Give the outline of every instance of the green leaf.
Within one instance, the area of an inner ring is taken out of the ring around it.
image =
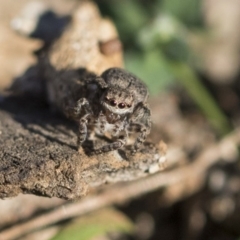
[[[118,232],[131,233],[133,230],[133,225],[129,219],[119,211],[109,208],[107,209],[100,210],[85,216],[80,217],[69,224],[60,231],[52,240],[87,240],[95,238],[93,237],[101,236],[105,235],[110,232]]]

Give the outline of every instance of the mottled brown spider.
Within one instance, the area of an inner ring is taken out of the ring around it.
[[[135,136],[133,142],[130,147],[132,154],[135,154],[141,147],[150,131],[151,125],[151,118],[149,108],[147,104],[148,92],[147,88],[143,82],[131,73],[119,68],[111,68],[103,72],[100,77],[93,77],[89,80],[85,81],[85,94],[80,94],[85,96],[78,99],[73,111],[67,110],[68,114],[72,116],[79,121],[78,147],[80,147],[86,139],[91,138],[92,134],[93,133],[100,136],[107,136],[111,139],[110,143],[98,149],[92,150],[90,154],[99,154],[123,148],[127,143],[131,136]]]

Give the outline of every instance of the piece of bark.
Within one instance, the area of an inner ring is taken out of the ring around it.
[[[73,199],[78,198],[86,194],[89,188],[109,182],[126,181],[136,179],[157,171],[161,169],[165,161],[165,152],[166,150],[164,146],[159,148],[146,143],[143,150],[130,159],[126,159],[123,152],[117,151],[106,154],[89,157],[84,152],[78,153],[76,149],[76,140],[77,125],[61,116],[53,113],[45,106],[33,101],[35,99],[20,97],[9,97],[2,100],[0,104],[0,150],[0,198],[4,198],[16,196],[20,193],[28,193],[50,197],[57,197],[67,199]]]
[[[77,124],[68,120],[57,114],[52,113],[48,107],[44,105],[42,99],[31,98],[26,95],[17,97],[11,96],[3,98],[0,105],[0,198],[5,198],[15,196],[20,193],[29,193],[37,195],[67,199],[76,199],[86,194],[90,188],[109,182],[127,181],[136,179],[158,171],[164,167],[166,147],[163,143],[158,146],[149,143],[145,143],[142,150],[134,156],[128,158],[123,150],[116,151],[96,156],[89,157],[83,150],[80,154],[76,149],[77,135]],[[76,71],[81,67],[98,74],[110,67],[122,67],[122,51],[116,44],[118,37],[113,24],[109,21],[101,18],[95,5],[90,2],[83,1],[73,14],[72,21],[60,38],[43,58],[40,58],[40,63],[49,86],[54,87],[52,83],[61,71],[69,70]],[[107,142],[98,138],[94,145],[98,147]],[[111,39],[113,43],[118,47],[111,46]],[[106,43],[104,49],[100,48]],[[48,92],[52,91],[48,88]]]

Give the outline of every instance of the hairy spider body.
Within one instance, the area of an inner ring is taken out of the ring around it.
[[[77,120],[79,123],[78,146],[80,147],[86,139],[91,137],[93,133],[102,136],[106,136],[112,139],[110,143],[98,149],[92,150],[91,154],[98,154],[119,149],[126,145],[129,135],[137,134],[134,142],[131,147],[131,153],[134,154],[140,149],[146,137],[150,133],[151,123],[150,111],[147,104],[148,92],[147,88],[143,82],[131,73],[119,68],[111,68],[107,70],[99,77],[92,75],[86,76],[83,82],[79,81],[78,86],[75,82],[74,92],[70,85],[68,85],[68,91],[70,91],[73,101],[78,103],[73,107],[72,107],[68,100],[64,102],[64,112],[69,116]],[[66,94],[67,89],[64,89],[66,96],[65,101],[70,94]]]

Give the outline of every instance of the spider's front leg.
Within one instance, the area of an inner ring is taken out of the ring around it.
[[[113,142],[103,146],[101,148],[93,150],[91,153],[91,155],[97,155],[102,153],[106,153],[112,151],[117,150],[121,148],[126,144],[127,136],[126,130],[125,132],[124,130],[124,134],[119,137],[118,139]]]
[[[91,155],[95,155],[112,151],[122,148],[126,143],[126,142],[128,135],[127,130],[123,128],[126,124],[126,119],[120,120],[120,117],[118,116],[111,116],[112,118],[114,117],[116,121],[114,124],[114,128],[111,131],[111,135],[112,137],[116,137],[119,136],[116,140],[111,143],[108,144],[101,147],[101,148],[93,150],[91,153]],[[105,129],[106,131],[105,127],[107,124],[108,123],[105,115],[101,112],[100,111],[99,118],[99,124],[100,122],[99,128],[100,132],[104,135]],[[121,136],[120,134],[121,132]]]
[[[130,128],[134,129],[135,133],[136,131],[138,135],[130,151],[133,156],[140,148],[141,148],[143,144],[150,132],[151,128],[151,114],[150,110],[148,106],[143,104],[140,104],[136,109],[133,114],[130,120]]]
[[[77,141],[78,149],[81,147],[82,143],[86,140],[87,136],[88,129],[87,128],[88,120],[91,115],[93,115],[93,113],[89,103],[87,99],[86,98],[82,98],[78,100],[77,103],[76,107],[73,109],[75,110],[74,113],[77,118],[79,118],[79,132]]]

